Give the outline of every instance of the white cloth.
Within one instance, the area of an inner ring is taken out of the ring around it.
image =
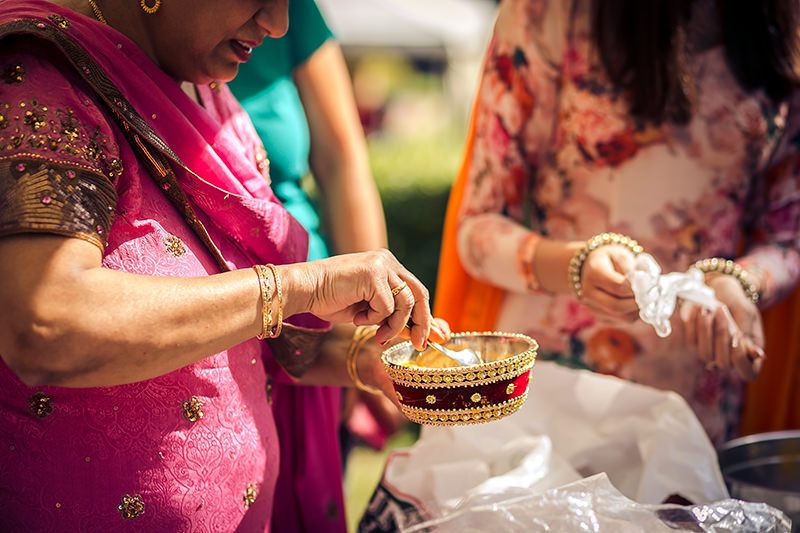
[[[664,338],[670,335],[672,328],[670,320],[677,306],[678,298],[712,310],[720,306],[713,289],[705,284],[703,272],[693,268],[684,273],[677,272],[662,274],[661,268],[651,255],[644,253],[636,257],[634,270],[630,272],[628,276],[639,310],[639,314],[642,321],[653,326],[658,336]]]
[[[393,454],[386,466],[384,481],[400,497],[423,503],[429,516],[440,516],[453,509],[460,499],[475,495],[500,495],[509,490],[526,489],[535,494],[603,471],[625,496],[642,503],[659,503],[672,494],[679,494],[695,502],[715,501],[728,496],[718,465],[715,451],[700,423],[684,400],[676,393],[661,391],[604,375],[562,367],[553,363],[539,362],[534,369],[528,399],[519,412],[507,418],[486,424],[462,427],[424,427],[419,441],[409,449]]]

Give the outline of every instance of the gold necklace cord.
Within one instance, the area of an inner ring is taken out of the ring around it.
[[[102,23],[107,25],[108,23],[101,10],[97,4],[95,0],[88,0],[89,5],[95,17]]]

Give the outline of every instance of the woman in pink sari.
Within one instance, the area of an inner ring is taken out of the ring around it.
[[[298,378],[305,383],[390,387],[375,357],[359,356],[352,325],[379,325],[369,349],[372,355],[411,320],[413,341],[418,347],[445,334],[431,321],[425,288],[387,252],[370,252],[305,263],[307,237],[274,198],[268,186],[268,164],[251,125],[224,85],[265,36],[280,36],[286,29],[286,0],[183,0],[128,2],[5,0],[0,5],[0,304],[7,311],[0,325],[0,530],[73,531],[268,531],[278,462],[277,438],[265,391],[266,381]],[[345,369],[346,352],[356,371]]]

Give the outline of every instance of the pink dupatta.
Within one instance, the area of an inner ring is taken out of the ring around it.
[[[305,261],[307,246],[307,234],[300,224],[286,211],[274,196],[263,176],[240,144],[242,139],[219,135],[220,125],[200,106],[185,95],[178,83],[162,71],[131,41],[114,29],[44,0],[6,0],[0,7],[0,20],[4,34],[27,34],[46,39],[58,46],[86,81],[98,90],[102,99],[139,133],[141,137],[174,163],[179,183],[189,200],[202,216],[237,244],[254,263],[272,263],[281,264]],[[47,17],[63,16],[69,26],[62,28]],[[249,265],[229,265],[236,268]]]

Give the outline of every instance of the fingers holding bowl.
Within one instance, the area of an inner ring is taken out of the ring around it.
[[[414,296],[407,282],[401,278],[396,274],[390,273],[388,284],[389,289],[388,296],[392,298],[393,311],[386,319],[382,321],[376,334],[376,341],[383,344],[400,333],[412,317],[412,313],[416,303]]]

